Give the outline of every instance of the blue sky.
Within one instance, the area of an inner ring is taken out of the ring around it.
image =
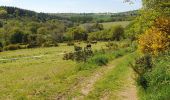
[[[0,0],[0,6],[11,6],[18,7],[30,10],[33,10],[39,12],[57,13],[69,13],[69,12],[80,13],[87,12],[85,13],[98,12],[121,12],[126,11],[133,10],[141,8],[141,0],[134,0],[134,4],[123,3],[123,0]]]

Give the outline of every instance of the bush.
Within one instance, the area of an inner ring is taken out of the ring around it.
[[[74,60],[74,53],[70,53],[72,52],[64,54],[63,60]]]
[[[118,26],[114,26],[110,31],[112,38],[112,40],[120,41],[123,37],[124,39],[124,28],[120,25],[116,25]]]
[[[170,96],[169,93],[170,95],[170,68],[169,64],[170,60],[170,52],[168,53],[160,54],[159,57],[154,58],[153,63],[153,67],[151,71],[149,71],[143,75],[143,76],[140,80],[142,83],[143,81],[143,85],[144,87],[146,83],[147,89],[145,89],[143,96],[142,94],[143,100],[169,100]]]
[[[27,47],[28,48],[36,48],[40,46],[36,44],[37,43],[32,42],[28,44]]]
[[[148,86],[148,83],[146,78],[145,75],[147,72],[151,71],[153,64],[152,63],[152,59],[150,55],[145,55],[141,57],[140,57],[135,60],[135,64],[133,65],[132,63],[131,66],[135,73],[137,73],[138,77],[137,76],[137,81],[138,85],[142,86],[145,90]]]
[[[74,46],[74,49],[77,53],[77,51],[81,51],[82,49],[82,47],[78,46]]]
[[[139,40],[139,50],[143,53],[149,53],[155,55],[160,54],[158,53],[163,52],[169,49],[170,43],[170,38],[169,40],[170,34],[170,19],[168,18],[158,18],[155,22],[153,27],[149,29],[145,32],[145,34],[140,35]]]
[[[0,41],[0,47],[3,48],[3,45]]]
[[[3,48],[1,46],[0,48],[0,52],[3,52]]]
[[[74,42],[67,42],[67,46],[74,46]]]
[[[40,46],[45,47],[56,47],[60,45],[56,42],[52,43],[54,42],[46,42],[44,43]]]
[[[3,49],[8,50],[15,50],[20,49],[20,46],[17,44],[13,45],[15,44],[11,44],[7,46]]]
[[[101,66],[105,65],[109,62],[109,58],[105,55],[98,55],[94,56],[94,57],[90,59],[90,63],[91,62],[99,66]]]
[[[119,48],[117,47],[119,47],[117,43],[112,42],[108,42],[106,45],[107,48],[108,46],[108,49],[114,49],[115,50]]]
[[[13,44],[20,43],[24,42],[23,41],[24,34],[21,30],[17,29],[18,30],[14,30],[14,32],[11,36],[10,38],[10,42]]]
[[[138,58],[135,60],[135,64],[131,65],[131,66],[135,72],[139,75],[142,75],[152,68],[152,57],[149,55],[147,54],[143,56]]]

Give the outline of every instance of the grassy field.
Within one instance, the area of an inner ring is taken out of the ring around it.
[[[66,61],[62,60],[63,55],[61,55],[65,52],[69,52],[74,50],[73,46],[66,46],[66,44],[60,44],[60,46],[58,47],[47,48],[27,49],[13,51],[9,51],[0,53],[0,100],[11,100],[15,99],[19,100],[26,99],[53,99],[62,92],[67,90],[68,89],[74,84],[76,84],[77,80],[82,76],[90,75],[90,71],[85,71],[77,72],[76,69],[76,63],[72,61]],[[100,48],[105,46],[104,42],[101,43],[93,46],[93,49],[100,49]],[[82,43],[81,43],[82,46],[86,44]]]
[[[119,25],[123,25],[121,26],[125,27],[131,22],[129,21],[121,21],[117,22],[110,22],[100,23],[103,24],[104,28],[104,29],[108,29],[112,27],[112,26]],[[88,23],[84,24],[79,25],[82,27],[86,25],[87,24],[93,24],[91,23]]]
[[[104,28],[107,29],[113,27],[111,26],[119,25],[123,25],[121,26],[125,27],[131,22],[129,21],[121,21],[117,22],[112,22],[100,23],[103,24]]]
[[[64,53],[69,52],[74,50],[74,46],[68,46],[64,43],[57,47],[46,48],[26,49],[13,51],[1,52],[0,55],[0,100],[48,100],[58,99],[69,100],[74,98],[87,99],[92,99],[96,100],[100,99],[102,93],[107,89],[114,89],[116,90],[123,86],[122,82],[126,77],[130,71],[128,67],[128,63],[134,58],[130,55],[126,55],[132,52],[130,48],[127,48],[109,52],[103,55],[99,54],[91,58],[91,61],[87,63],[77,63],[73,61],[66,61],[62,59]],[[114,60],[109,64],[103,67],[99,67],[95,61],[95,59],[101,58],[98,57],[102,57],[101,59],[108,59],[109,61]],[[92,46],[94,50],[98,50],[105,47],[106,42],[100,42]],[[85,46],[85,43],[80,43],[81,46]],[[116,79],[111,80],[113,75]],[[120,86],[117,86],[119,82],[121,82]],[[108,82],[110,84],[104,84]],[[113,90],[109,92],[115,92]],[[124,55],[128,56],[123,57]],[[123,81],[126,82],[128,81]],[[84,92],[81,91],[86,91]]]

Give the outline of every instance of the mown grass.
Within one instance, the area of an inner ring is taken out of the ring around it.
[[[128,84],[127,82],[128,80],[127,78],[132,72],[131,68],[129,67],[129,63],[133,61],[135,56],[135,53],[131,54],[129,54],[119,59],[115,60],[112,62],[111,62],[115,68],[108,73],[100,80],[95,84],[95,89],[89,93],[89,95],[84,99],[87,100],[98,100],[102,98],[105,98],[105,96],[110,99],[117,100],[119,100],[117,92],[118,91],[120,90]]]

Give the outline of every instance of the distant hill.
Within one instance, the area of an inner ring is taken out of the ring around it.
[[[13,7],[1,6],[0,8],[2,8],[6,10],[8,14],[7,13],[7,18],[13,18],[22,17],[26,17],[35,19],[39,21],[44,21],[53,19],[64,20],[68,20],[74,22],[80,23],[95,22],[107,22],[124,21],[129,21],[134,19],[138,14],[138,10],[125,12],[117,13],[38,13],[34,11],[27,10],[15,7]]]

